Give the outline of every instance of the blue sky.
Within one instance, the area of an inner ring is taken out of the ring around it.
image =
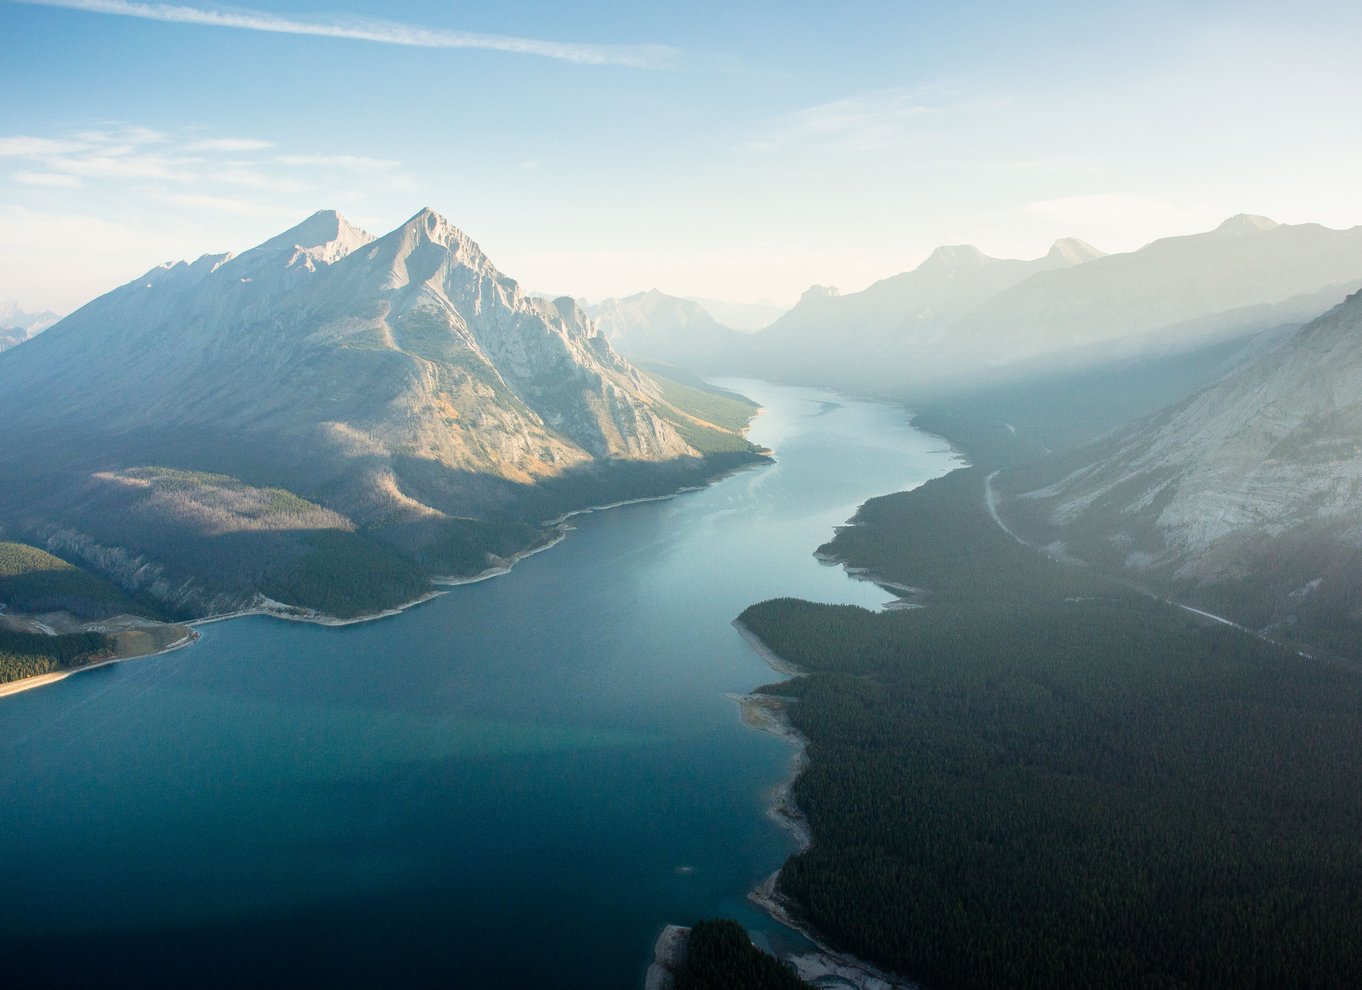
[[[1038,256],[1057,236],[1079,236],[1107,250],[1128,250],[1159,236],[1208,228],[1237,211],[1345,227],[1361,223],[1362,97],[1355,52],[1362,12],[1350,3],[805,3],[362,3],[351,0],[234,5],[77,0],[0,3],[0,297],[65,311],[164,260],[249,247],[319,208],[334,208],[379,234],[428,204],[468,231],[502,269],[533,289],[598,297],[656,287],[679,294],[789,302],[814,281],[852,290],[915,265],[938,243],[971,243],[1000,256]]]

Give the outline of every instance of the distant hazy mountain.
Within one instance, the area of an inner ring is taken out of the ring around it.
[[[31,335],[25,328],[0,326],[0,351],[16,345],[29,339]]]
[[[60,317],[55,313],[48,311],[32,313],[24,311],[14,300],[0,301],[0,352],[35,336],[57,321]]]
[[[157,562],[163,592],[193,610],[219,608],[210,585],[233,595],[250,586],[298,593],[300,568],[343,570],[340,558],[369,556],[391,571],[402,569],[389,550],[438,572],[477,567],[488,548],[519,549],[505,528],[557,507],[550,498],[518,513],[515,507],[547,485],[565,506],[618,493],[603,471],[613,465],[696,464],[705,433],[616,352],[571,300],[531,301],[460,231],[427,209],[378,240],[327,211],[239,256],[216,255],[159,267],[81,308],[33,341],[0,355],[0,464],[8,489],[0,497],[0,522],[95,563],[107,557],[128,583],[138,558]],[[242,557],[266,534],[275,565],[298,561],[286,578]],[[327,560],[309,551],[326,532]],[[233,564],[224,568],[217,550],[230,546]],[[196,586],[192,594],[175,592],[178,581]],[[330,553],[359,539],[364,547]]]
[[[1211,232],[1158,240],[1135,252],[1105,256],[1078,241],[1061,241],[1043,258],[1028,262],[994,260],[969,247],[940,248],[917,269],[844,297],[822,287],[812,288],[792,311],[754,337],[748,351],[734,353],[730,362],[749,372],[884,393],[940,394],[967,387],[1181,351],[1315,318],[1362,284],[1362,227],[1336,231],[1316,224],[1290,226],[1247,215],[1232,218]]]
[[[31,337],[55,323],[60,319],[59,315],[51,311],[25,312],[15,300],[2,300],[0,304],[0,326],[28,330]]]
[[[692,300],[669,296],[655,289],[619,299],[610,298],[589,306],[586,311],[618,351],[629,359],[670,363],[692,368],[709,364],[716,356],[743,344],[747,336],[717,322],[702,305]]]
[[[1263,217],[1239,215],[1207,233],[1161,239],[1131,253],[1109,256],[1078,267],[1036,275],[991,299],[952,326],[951,337],[956,351],[948,357],[958,362],[972,354],[997,366],[1067,351],[1126,355],[1143,350],[1181,347],[1255,329],[1314,318],[1362,284],[1362,227],[1336,231],[1316,224],[1282,225]]]
[[[854,386],[894,384],[921,377],[940,354],[951,350],[950,329],[952,325],[994,296],[1037,273],[1070,268],[1103,256],[1100,251],[1076,239],[1059,240],[1044,257],[1029,261],[991,258],[969,245],[939,247],[916,269],[880,281],[861,291],[843,296],[830,287],[815,286],[807,291],[796,306],[747,342],[749,368],[785,378]]]
[[[1044,465],[1014,479],[1008,486],[1028,488],[1049,473],[1051,483],[1025,492],[1009,506],[1076,554],[1161,579],[1195,586],[1204,602],[1228,602],[1232,613],[1258,625],[1294,617],[1344,628],[1362,630],[1357,602],[1362,591],[1362,293],[1356,295],[1203,391],[1082,450],[1059,469]]]

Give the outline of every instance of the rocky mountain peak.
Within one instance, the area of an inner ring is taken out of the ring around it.
[[[374,239],[372,235],[352,224],[335,210],[323,210],[315,213],[300,223],[256,247],[253,252],[302,251],[316,262],[331,264]]]
[[[1072,265],[1080,264],[1106,256],[1106,253],[1078,238],[1061,238],[1054,243],[1047,255],[1050,260],[1062,261]]]
[[[922,271],[933,270],[949,274],[984,267],[994,261],[973,245],[948,245],[937,247],[918,269]]]
[[[27,312],[21,308],[16,300],[0,300],[0,326],[19,328],[35,333],[40,331],[60,319],[59,315],[51,311],[33,312]]]
[[[1282,225],[1266,217],[1248,214],[1238,214],[1226,220],[1216,229],[1216,233],[1239,236],[1256,234],[1272,230]]]
[[[799,304],[812,303],[840,297],[840,290],[833,286],[815,284],[811,286],[800,296]]]

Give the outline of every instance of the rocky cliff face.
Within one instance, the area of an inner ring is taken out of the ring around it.
[[[347,508],[362,515],[403,506],[387,463],[395,456],[429,459],[449,468],[524,482],[599,458],[662,460],[692,453],[670,425],[654,412],[650,387],[569,300],[549,305],[527,300],[466,235],[428,209],[378,240],[325,212],[239,256],[217,255],[160,267],[74,313],[0,367],[7,386],[0,410],[10,429],[37,422],[89,433],[118,433],[120,446],[138,448],[148,432],[203,433],[223,455],[236,448],[294,446],[352,490]]]
[[[377,534],[390,543],[413,525],[484,518],[539,484],[614,465],[693,461],[696,455],[673,424],[676,414],[571,300],[531,301],[462,231],[425,209],[395,230],[376,239],[332,212],[322,212],[249,251],[163,265],[95,300],[33,340],[0,356],[0,464],[10,483],[0,497],[0,523],[105,547],[124,546],[117,518],[142,520],[128,557],[156,562],[157,530],[202,538],[240,501],[242,488],[306,495],[311,509],[242,517],[224,542],[267,531],[277,553],[284,533]],[[158,514],[167,493],[189,484],[203,497],[173,519]],[[183,473],[155,475],[152,486],[103,483],[155,465]],[[194,578],[167,565],[165,582]]]

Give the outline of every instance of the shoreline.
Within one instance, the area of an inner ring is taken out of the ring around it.
[[[436,587],[421,596],[387,609],[348,618],[343,618],[275,601],[259,594],[256,605],[232,612],[207,616],[180,623],[157,623],[161,625],[184,625],[191,629],[190,635],[158,651],[137,656],[113,658],[65,670],[51,672],[0,684],[0,698],[47,686],[79,672],[118,663],[159,655],[190,646],[199,639],[196,627],[252,616],[266,616],[281,620],[336,628],[393,617],[450,592],[453,587],[478,583],[508,574],[523,559],[548,550],[565,540],[574,529],[566,521],[573,517],[635,504],[669,500],[685,494],[704,490],[733,475],[763,462],[759,461],[738,466],[717,475],[704,485],[688,486],[660,495],[629,499],[575,510],[542,524],[557,531],[543,543],[510,555],[500,563],[468,577],[432,576],[429,580]]]
[[[124,657],[115,657],[63,670],[49,672],[18,680],[0,683],[0,698],[6,697],[46,686],[80,673],[111,665],[155,657],[188,647],[199,639],[199,634],[191,629],[190,633],[176,642],[150,653]]]
[[[779,868],[748,893],[748,899],[779,923],[802,934],[818,951],[783,955],[782,960],[793,966],[800,978],[809,983],[828,978],[835,978],[858,990],[922,990],[920,985],[896,976],[850,954],[833,948],[806,922],[796,917],[797,906],[777,891]],[[813,836],[807,820],[794,798],[793,789],[798,777],[808,765],[808,740],[789,722],[787,709],[792,699],[752,692],[744,695],[728,695],[739,704],[740,718],[750,728],[771,733],[794,747],[787,776],[771,790],[767,813],[793,840],[797,855],[812,846]],[[732,623],[749,646],[776,672],[794,677],[808,676],[773,651],[738,619]]]
[[[687,953],[690,929],[684,926],[666,925],[656,938],[653,951],[653,959],[646,972],[644,986],[644,990],[670,990],[674,985],[673,970],[684,961]]]
[[[566,522],[574,517],[631,505],[671,500],[685,494],[703,491],[735,474],[763,463],[756,460],[719,473],[702,485],[691,485],[660,495],[621,500],[574,510],[539,524],[549,530],[557,529],[552,537],[543,543],[512,554],[499,563],[470,576],[432,576],[428,579],[436,588],[412,600],[380,611],[344,618],[267,599],[262,595],[260,604],[233,612],[190,620],[182,624],[193,627],[256,615],[263,615],[282,620],[307,623],[329,627],[340,627],[392,617],[447,593],[449,588],[478,583],[508,574],[522,560],[548,550],[565,540],[574,529]]]

